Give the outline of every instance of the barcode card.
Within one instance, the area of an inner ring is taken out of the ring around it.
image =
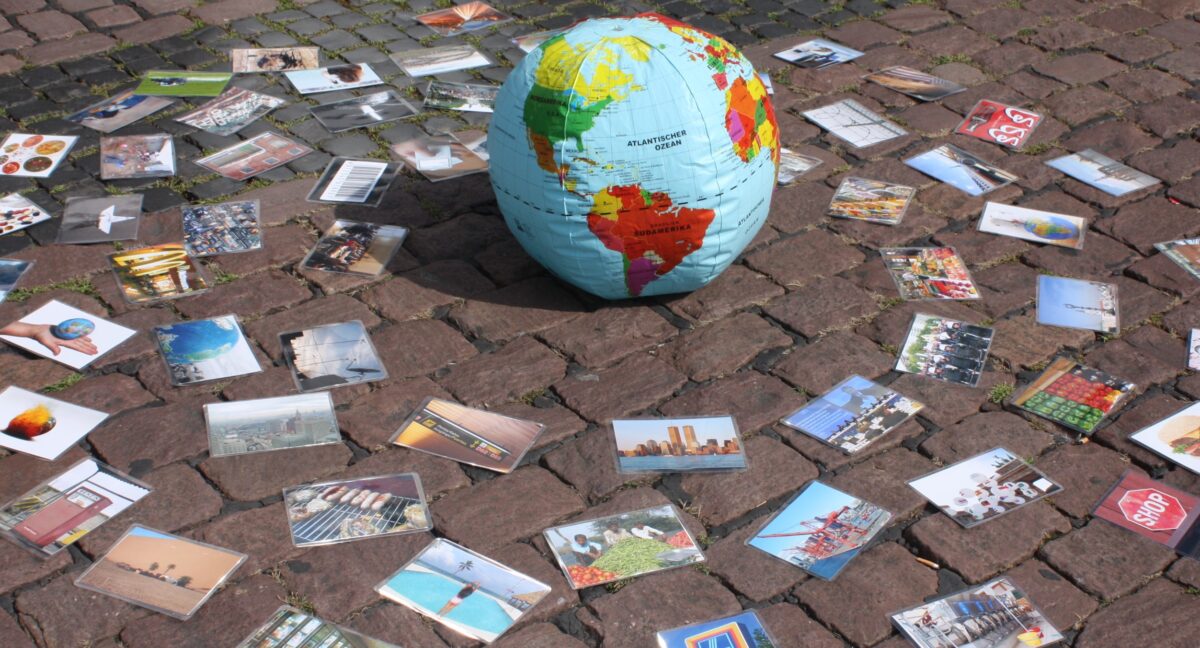
[[[393,180],[400,167],[399,163],[341,158],[334,158],[324,172],[308,196],[308,201],[336,203],[355,203],[374,206],[380,202],[384,193]]]

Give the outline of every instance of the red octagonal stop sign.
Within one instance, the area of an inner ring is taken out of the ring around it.
[[[1179,528],[1188,513],[1176,497],[1155,489],[1144,488],[1127,491],[1121,498],[1118,505],[1124,516],[1133,523],[1153,531],[1169,531]]]

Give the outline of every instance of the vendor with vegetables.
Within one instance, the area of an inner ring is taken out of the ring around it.
[[[621,540],[634,537],[628,531],[622,528],[615,521],[607,523],[607,527],[603,534],[604,540],[607,545],[611,547]]]
[[[650,540],[663,540],[665,535],[662,531],[649,526],[641,522],[639,522],[632,525],[631,532],[634,537]]]
[[[597,543],[588,539],[586,535],[582,534],[577,534],[569,545],[575,559],[580,565],[589,566],[602,554],[602,547]]]

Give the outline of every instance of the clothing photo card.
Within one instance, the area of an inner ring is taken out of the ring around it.
[[[161,96],[190,96],[215,97],[221,93],[232,78],[232,74],[223,72],[203,72],[179,70],[153,70],[147,72],[134,92],[140,95]]]
[[[4,426],[0,431],[0,446],[47,460],[54,460],[91,431],[108,417],[107,413],[73,404],[14,386],[10,386],[0,392],[0,425]]]
[[[966,86],[903,66],[888,67],[872,74],[864,75],[864,79],[923,101],[934,101],[966,90]]]
[[[182,208],[184,246],[192,256],[199,257],[254,251],[263,247],[260,219],[260,205],[258,200],[229,202],[212,205],[187,205]]]
[[[803,68],[809,68],[818,69],[855,59],[863,55],[863,52],[828,40],[818,38],[803,42],[791,48],[774,54],[775,57]]]
[[[138,194],[90,198],[68,198],[64,210],[56,242],[60,244],[81,244],[131,240],[137,237],[142,211],[143,196]]]
[[[373,86],[383,84],[382,80],[367,63],[353,63],[309,70],[299,70],[283,72],[286,78],[300,94],[310,94]]]
[[[913,187],[855,177],[847,177],[842,181],[832,199],[827,213],[829,216],[893,225],[899,224],[917,191]]]
[[[450,36],[483,29],[513,20],[511,16],[503,13],[486,3],[476,0],[451,7],[428,12],[414,17],[417,21],[443,36]]]
[[[1015,509],[1061,491],[1061,487],[1023,459],[1003,448],[995,448],[910,481],[909,485],[963,527],[970,528]]]
[[[1013,400],[1013,405],[1038,416],[1045,418],[1087,435],[1092,434],[1105,419],[1133,396],[1137,385],[1101,371],[1084,366],[1067,357],[1058,357],[1042,373]]]
[[[917,313],[914,317],[896,365],[896,370],[972,387],[977,385],[983,372],[994,333],[994,329],[970,324],[938,316]]]
[[[415,115],[419,112],[412,104],[398,95],[392,90],[387,90],[327,103],[309,108],[310,112],[326,130],[335,133],[357,128],[371,126],[401,119]]]
[[[206,272],[181,244],[171,243],[124,251],[108,256],[118,285],[126,300],[134,304],[148,303],[194,295],[207,291],[212,284]]]
[[[857,148],[864,148],[906,135],[907,131],[854,100],[845,99],[820,108],[804,111],[802,115],[830,133]]]
[[[433,80],[428,85],[424,94],[424,108],[438,110],[453,110],[467,112],[478,112],[489,113],[493,112],[496,99],[500,88],[496,86],[462,83],[444,82]]]
[[[892,623],[918,648],[944,648],[951,646],[966,648],[985,648],[985,646],[1044,647],[1059,643],[1064,637],[1043,613],[1035,607],[1025,590],[1006,578],[999,578],[987,583],[891,615]]]
[[[236,180],[244,180],[288,163],[312,152],[311,148],[304,144],[271,132],[267,132],[229,147],[209,156],[194,161],[199,165],[228,178]]]
[[[812,401],[782,419],[781,423],[815,438],[848,454],[859,452],[873,442],[904,423],[922,409],[924,405],[861,376],[853,375],[835,386],[819,398]]]
[[[1134,433],[1128,438],[1137,443],[1196,474],[1200,474],[1200,403],[1193,404],[1166,418]]]
[[[375,639],[341,626],[329,622],[293,607],[285,605],[281,607],[261,626],[240,643],[236,648],[401,648],[392,644]]]
[[[1082,151],[1050,160],[1046,164],[1082,182],[1113,196],[1120,196],[1158,184],[1160,180],[1144,173],[1091,149],[1087,149]]]
[[[754,610],[749,610],[739,614],[658,632],[656,636],[658,648],[705,648],[709,647],[750,648],[776,648],[782,645],[776,643]]]
[[[89,106],[64,118],[68,121],[73,122],[103,133],[110,133],[174,104],[174,99],[161,97],[135,94],[133,90],[126,90]]]
[[[77,136],[31,134],[27,133],[10,133],[0,144],[0,176],[44,178],[49,177],[65,159],[78,140]]]
[[[335,157],[330,162],[308,195],[307,200],[311,202],[334,203],[349,203],[372,207],[378,206],[387,190],[394,180],[401,167],[401,163],[339,157]]]
[[[341,323],[319,326],[299,331],[280,333],[280,342],[286,363],[291,371],[298,389],[302,392],[314,391],[349,385],[379,381],[387,378],[387,372],[361,321],[355,320]]]
[[[0,328],[0,339],[35,355],[55,361],[77,370],[84,368],[134,335],[135,331],[56,300],[50,301],[17,321]]]
[[[298,547],[331,544],[360,539],[425,531],[432,528],[419,476],[415,473],[400,474],[311,484],[284,489],[283,493],[293,544]]]
[[[965,263],[952,247],[933,248],[880,248],[880,255],[895,283],[902,299],[907,301],[920,300],[969,300],[980,299],[980,295],[970,275]]]
[[[1106,333],[1119,332],[1118,286],[1114,284],[1047,275],[1039,275],[1037,285],[1037,323],[1047,325],[1090,330]]]
[[[512,472],[546,426],[540,423],[501,415],[469,407],[447,400],[431,397],[426,400],[400,428],[391,443],[471,465],[503,473]]]
[[[905,164],[973,196],[979,196],[1017,181],[1017,176],[988,163],[957,147],[950,145],[941,145],[931,150],[904,160]]]
[[[235,134],[259,118],[287,103],[284,99],[242,88],[230,88],[217,97],[203,104],[194,110],[175,117],[174,120],[216,135],[225,136]]]
[[[392,153],[412,169],[434,182],[455,178],[488,170],[488,161],[451,135],[423,136],[394,144],[391,148]]]
[[[409,77],[418,77],[435,75],[493,65],[493,61],[489,57],[468,44],[458,44],[424,48],[418,48],[391,53],[388,57]]]
[[[1194,277],[1200,280],[1200,239],[1182,239],[1155,244],[1155,248],[1169,259],[1177,264]]]
[[[0,235],[12,233],[50,219],[51,214],[20,194],[12,193],[0,198]]]
[[[212,457],[228,456],[336,443],[342,441],[331,397],[328,392],[238,401],[211,403],[203,405],[209,442],[209,452]]]
[[[319,48],[315,46],[304,46],[302,47],[253,48],[235,48],[230,51],[231,69],[233,73],[284,72],[319,68]]]
[[[986,202],[978,227],[979,231],[1051,245],[1076,249],[1082,249],[1088,224],[1084,218],[992,202]]]
[[[1131,469],[1126,471],[1093,511],[1094,517],[1099,517],[1170,548],[1183,555],[1200,560],[1200,499],[1181,490],[1150,478],[1138,470]]]
[[[160,351],[167,365],[172,385],[179,386],[206,382],[261,372],[261,367],[243,332],[236,315],[225,315],[208,319],[192,320],[154,328],[153,332]]]
[[[155,134],[153,135],[132,135],[100,138],[100,171],[102,180],[140,178],[167,177],[175,175],[176,168],[173,138],[167,134]]]
[[[779,169],[777,179],[778,184],[783,185],[789,184],[804,174],[822,164],[822,159],[797,153],[785,148],[780,148]]]
[[[624,473],[719,472],[742,470],[748,467],[743,445],[734,417],[725,415],[688,418],[674,418],[614,419],[611,423],[616,444],[618,471]]]
[[[8,296],[16,286],[24,275],[33,266],[35,262],[15,259],[4,258],[0,258],[0,303],[3,303]]]
[[[966,135],[1015,149],[1019,149],[1026,143],[1036,127],[1042,120],[1042,116],[1035,112],[989,100],[981,100],[975,105],[955,131],[958,134]]]

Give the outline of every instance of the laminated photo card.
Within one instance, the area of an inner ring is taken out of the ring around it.
[[[1114,284],[1047,275],[1039,275],[1037,285],[1037,322],[1040,324],[1090,330],[1106,333],[1119,332],[1118,287]]]
[[[290,606],[285,605],[281,607],[260,627],[239,644],[236,648],[401,648],[392,644],[368,637],[345,627],[334,624]]]
[[[332,133],[342,132],[350,129],[371,126],[401,119],[417,114],[418,110],[392,90],[386,90],[311,107],[309,111],[321,124],[324,128]]]
[[[1031,413],[1087,435],[1093,433],[1104,420],[1133,396],[1137,385],[1101,371],[1084,366],[1067,357],[1059,357],[1049,364],[1039,377],[1031,383],[1012,401],[1014,405]]]
[[[980,100],[954,132],[970,136],[990,142],[1017,149],[1024,145],[1042,119],[1041,115],[1031,111],[989,100]]]
[[[15,193],[0,197],[0,235],[12,233],[50,219],[50,213],[23,196]]]
[[[135,94],[134,90],[126,90],[96,103],[64,118],[68,121],[74,122],[103,133],[110,133],[167,107],[173,104],[175,100],[170,98]]]
[[[929,248],[883,248],[879,250],[882,260],[893,278],[902,299],[907,301],[918,300],[967,300],[980,299],[980,295],[962,258],[951,247]]]
[[[310,484],[284,489],[283,495],[293,542],[298,547],[338,543],[354,540],[424,531],[432,528],[419,476],[415,473],[398,474]]]
[[[209,156],[196,160],[196,164],[233,180],[244,180],[288,163],[312,152],[311,148],[304,144],[272,132],[267,132],[219,151]]]
[[[263,371],[242,331],[237,315],[225,315],[212,318],[186,321],[154,328],[153,332],[161,354],[166,362],[172,385],[179,386],[229,378]]]
[[[818,69],[855,59],[863,55],[863,52],[828,40],[818,38],[803,42],[791,48],[774,54],[775,57],[803,68],[811,68]]]
[[[1064,637],[1041,611],[1036,608],[1025,590],[1006,578],[998,578],[986,583],[891,615],[892,622],[916,648],[989,648],[1002,646],[1023,647],[1045,647],[1061,642]]]
[[[175,117],[177,121],[216,135],[225,136],[235,134],[251,123],[275,109],[286,104],[285,100],[269,95],[241,88],[230,88],[217,97],[205,103],[194,110]]]
[[[919,313],[914,317],[905,341],[901,347],[896,370],[972,387],[976,386],[986,365],[994,330],[943,317]]]
[[[1020,457],[1003,448],[999,447],[958,462],[911,481],[909,485],[963,527],[969,528],[1061,491],[1062,487]]]
[[[382,80],[367,63],[353,63],[308,70],[296,70],[283,73],[299,94],[309,94],[365,87],[383,84]]]
[[[779,170],[777,180],[778,184],[783,185],[789,184],[799,177],[821,164],[822,160],[818,158],[797,153],[785,148],[780,148]]]
[[[214,97],[220,94],[232,78],[232,74],[223,72],[205,72],[178,70],[153,70],[147,72],[134,92],[140,95],[161,96],[199,96]]]
[[[419,48],[395,52],[389,55],[392,61],[409,77],[421,77],[493,65],[493,61],[487,56],[468,44],[456,44],[425,48]]]
[[[656,636],[659,648],[705,648],[709,647],[750,648],[777,648],[783,645],[775,642],[757,614],[753,609],[738,614],[658,632]]]
[[[849,455],[858,452],[907,421],[924,407],[922,404],[858,375],[851,375],[819,398],[810,401],[798,410],[783,418],[780,422],[841,450]]]
[[[1150,478],[1138,470],[1132,469],[1126,471],[1093,511],[1093,516],[1106,520],[1194,559],[1200,559],[1200,499],[1186,492]]]
[[[3,303],[8,296],[16,286],[24,275],[34,265],[34,261],[28,261],[16,259],[0,258],[0,303]]]
[[[101,178],[105,180],[136,178],[169,177],[174,175],[176,168],[173,138],[165,133],[152,135],[132,135],[100,138],[100,164]]]
[[[135,331],[59,301],[51,300],[22,318],[0,328],[0,339],[33,354],[55,361],[77,370],[84,368],[134,335]]]
[[[659,418],[615,419],[611,421],[617,452],[618,471],[624,473],[700,472],[723,472],[746,469],[747,462],[739,432],[732,415],[685,418]]]
[[[1091,149],[1086,149],[1082,151],[1050,160],[1046,164],[1082,182],[1113,196],[1120,196],[1158,184],[1160,180],[1144,173]]]
[[[400,428],[391,443],[471,465],[503,473],[512,472],[546,426],[537,422],[515,418],[469,407],[447,400],[431,397],[424,402]]]
[[[44,178],[49,177],[65,159],[78,140],[77,136],[31,134],[27,133],[10,133],[0,144],[0,176]]]
[[[387,190],[395,178],[402,165],[398,162],[335,157],[331,161],[306,198],[311,202],[358,204],[371,207],[378,206]],[[393,226],[392,229],[405,229]]]
[[[1076,249],[1082,249],[1087,228],[1086,220],[1079,217],[987,201],[982,213],[979,225],[979,231],[1051,245]]]
[[[820,108],[804,111],[802,115],[827,131],[857,148],[864,148],[906,135],[907,131],[854,100],[844,99]]]
[[[899,224],[916,193],[916,189],[908,186],[855,177],[847,177],[842,181],[832,199],[827,213],[834,217],[893,225]]]
[[[1200,474],[1200,403],[1194,403],[1168,417],[1136,432],[1128,438],[1133,441],[1196,474]]]
[[[1164,242],[1155,244],[1155,248],[1169,259],[1177,264],[1194,277],[1200,280],[1200,239],[1182,239],[1173,241]]]
[[[878,84],[890,89],[924,101],[934,101],[966,90],[966,86],[903,66],[896,66],[887,68],[863,77],[864,79]]]
[[[299,391],[306,392],[387,379],[388,374],[362,322],[357,320],[319,326],[303,330],[283,333],[279,337],[285,361],[292,374]]]
[[[474,0],[443,9],[428,12],[414,17],[417,21],[443,36],[450,36],[483,29],[510,21],[512,17],[479,0]]]
[[[192,256],[198,257],[245,252],[261,249],[263,245],[260,221],[260,205],[258,200],[245,201],[235,201],[211,205],[187,205],[182,208],[184,246]]]
[[[0,392],[0,438],[0,447],[32,455],[45,460],[54,460],[109,417],[107,413],[73,404],[15,386],[9,386]]]
[[[143,194],[132,194],[91,198],[72,197],[67,199],[56,242],[60,244],[83,244],[130,240],[136,238],[142,213]]]
[[[319,48],[315,46],[299,46],[297,47],[260,48],[235,48],[230,51],[231,68],[233,73],[280,72],[315,69],[319,67]]]
[[[209,441],[209,456],[217,457],[338,443],[341,437],[331,397],[328,392],[258,399],[211,403],[203,406]]]
[[[958,189],[972,196],[979,196],[1017,181],[1017,176],[982,160],[970,153],[952,145],[946,144],[904,160],[905,164]]]

